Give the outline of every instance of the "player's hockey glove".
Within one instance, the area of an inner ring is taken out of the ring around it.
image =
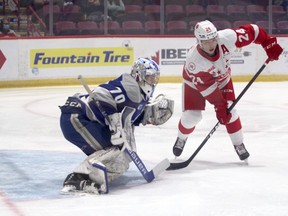
[[[120,115],[119,113],[115,113],[113,114],[108,116],[110,123],[107,122],[105,123],[109,125],[109,128],[111,132],[111,143],[114,145],[124,145],[123,130],[121,126],[120,119]]]
[[[224,101],[214,106],[217,118],[220,123],[221,124],[226,125],[230,120],[232,116],[231,113],[227,113],[228,104],[227,101]]]
[[[281,46],[277,43],[277,39],[274,37],[272,37],[266,40],[262,43],[262,46],[266,52],[266,53],[268,57],[271,61],[276,60],[278,60],[283,50]]]

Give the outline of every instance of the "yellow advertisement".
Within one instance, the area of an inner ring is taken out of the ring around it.
[[[51,68],[74,67],[81,67],[110,66],[128,66],[132,65],[134,58],[134,51],[132,47],[128,49],[124,47],[118,47],[106,48],[100,47],[102,48],[72,48],[50,49],[30,49],[30,68]]]

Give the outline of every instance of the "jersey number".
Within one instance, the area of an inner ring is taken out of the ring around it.
[[[122,94],[122,90],[118,87],[115,88],[118,88],[114,90],[110,90],[110,92],[113,96],[114,98],[116,103],[123,103],[125,101],[125,97],[123,93]],[[114,94],[117,94],[119,95],[117,95],[114,97]]]
[[[245,30],[243,29],[238,29],[235,31],[241,35],[238,35],[238,38],[239,42],[243,42],[243,40],[248,41],[249,41],[249,36],[246,32],[245,34]]]

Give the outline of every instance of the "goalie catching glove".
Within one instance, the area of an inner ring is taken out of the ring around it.
[[[141,123],[144,125],[149,124],[157,125],[161,125],[168,121],[172,115],[174,110],[174,100],[167,98],[165,95],[161,94],[155,98],[155,100],[150,103],[147,104],[144,110],[144,116]]]

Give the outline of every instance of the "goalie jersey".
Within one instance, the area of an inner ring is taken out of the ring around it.
[[[103,125],[105,125],[105,119],[103,114],[108,116],[113,114],[117,112],[120,113],[126,105],[127,106],[137,109],[133,115],[131,120],[134,125],[139,125],[143,117],[143,111],[148,102],[150,98],[145,95],[140,88],[138,84],[133,77],[129,74],[122,74],[121,76],[104,84],[100,85],[93,90],[93,95],[94,101],[86,95],[80,96],[81,100],[87,100],[88,106],[84,103],[82,103],[82,109],[85,110],[87,117],[91,120],[97,121]],[[94,102],[97,101],[97,104]]]

